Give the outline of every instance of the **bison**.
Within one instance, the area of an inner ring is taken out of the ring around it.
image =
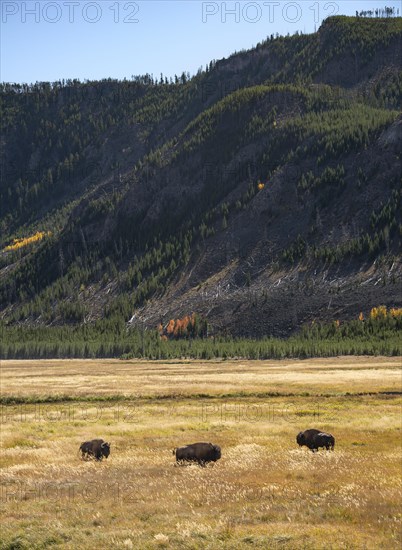
[[[94,439],[94,440],[83,442],[78,450],[82,452],[82,459],[87,459],[93,457],[98,461],[103,459],[103,457],[107,458],[110,454],[110,444],[106,442],[102,439]]]
[[[317,452],[319,447],[324,447],[328,450],[334,450],[335,443],[335,439],[333,435],[328,433],[323,432],[319,430],[314,429],[309,429],[299,433],[296,438],[297,443],[301,446],[307,446],[313,452]]]
[[[209,462],[215,462],[221,458],[221,449],[218,445],[214,445],[211,443],[199,442],[174,449],[173,453],[176,457],[176,462],[196,462],[202,466]]]

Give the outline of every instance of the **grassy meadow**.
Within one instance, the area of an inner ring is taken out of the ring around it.
[[[208,361],[31,360],[1,361],[1,485],[2,549],[64,548],[170,549],[396,549],[402,542],[402,420],[402,369],[400,357],[344,357],[329,359],[266,361]],[[172,448],[197,441],[210,441],[222,447],[222,460],[203,468],[196,465],[175,466]],[[295,444],[296,433],[311,426],[332,432],[336,439],[335,451],[314,453]],[[82,441],[100,436],[111,443],[111,457],[101,462],[81,461],[77,450]]]

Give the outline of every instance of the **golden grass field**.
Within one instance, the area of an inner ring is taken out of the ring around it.
[[[1,421],[1,549],[36,548],[90,549],[94,548],[175,549],[397,549],[402,545],[402,358],[351,357],[328,359],[273,361],[159,362],[104,360],[1,361],[2,416]],[[197,441],[210,441],[222,447],[222,460],[203,468],[197,465],[175,466],[172,448]],[[335,451],[314,453],[295,444],[297,432],[312,427],[332,432],[336,439]],[[77,451],[82,441],[99,437],[111,442],[111,456],[101,462],[81,461]]]

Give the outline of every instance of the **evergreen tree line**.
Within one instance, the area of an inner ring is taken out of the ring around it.
[[[299,333],[287,339],[278,339],[267,337],[258,340],[213,336],[202,338],[193,338],[189,332],[187,338],[167,339],[161,337],[160,330],[141,330],[137,328],[129,328],[118,319],[99,321],[93,324],[79,327],[29,327],[0,325],[2,337],[0,352],[1,359],[67,358],[102,358],[119,357],[124,358],[168,359],[191,358],[195,359],[232,358],[258,359],[306,358],[311,357],[329,357],[339,355],[375,355],[396,356],[402,354],[401,330],[402,326],[402,310],[392,310],[398,313],[394,316],[387,313],[376,318],[368,316],[367,320],[361,319],[343,322],[335,321],[331,323],[313,323],[302,328]],[[198,322],[206,334],[203,322]]]

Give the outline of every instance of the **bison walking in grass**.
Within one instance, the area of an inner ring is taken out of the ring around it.
[[[335,439],[333,435],[319,430],[313,429],[309,429],[301,432],[297,435],[296,440],[299,446],[307,446],[312,452],[316,452],[321,447],[325,448],[328,450],[334,450],[335,443]]]
[[[215,462],[221,458],[221,449],[218,445],[214,445],[211,443],[199,442],[193,444],[177,448],[173,450],[173,453],[176,457],[176,462],[195,462],[202,466],[209,462]]]
[[[103,459],[103,457],[107,458],[110,454],[110,444],[106,442],[102,439],[94,439],[94,440],[83,442],[78,450],[82,453],[81,459],[86,460],[94,457],[98,461]]]

